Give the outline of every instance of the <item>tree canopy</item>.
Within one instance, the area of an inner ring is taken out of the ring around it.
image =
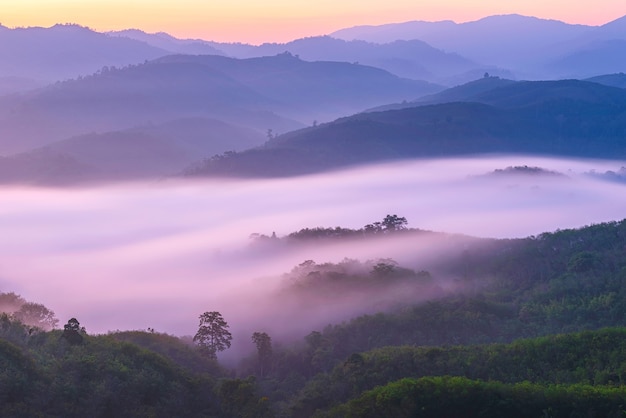
[[[254,332],[251,338],[257,349],[258,356],[260,367],[260,373],[263,377],[271,365],[272,353],[272,346],[271,337],[267,333],[263,332]]]
[[[223,351],[231,346],[232,335],[228,330],[229,326],[220,313],[216,311],[205,312],[199,316],[199,328],[193,339],[194,342],[198,344],[202,352],[211,359],[217,359],[217,351]]]

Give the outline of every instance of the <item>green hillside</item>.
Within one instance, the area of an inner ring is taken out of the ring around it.
[[[54,313],[13,293],[0,293],[0,300],[10,312],[0,317],[0,416],[78,417],[83,416],[279,417],[340,416],[457,416],[466,406],[465,416],[579,416],[618,416],[620,405],[626,405],[626,331],[623,314],[626,310],[626,220],[567,230],[561,230],[523,239],[473,239],[449,236],[464,243],[426,271],[415,271],[389,259],[327,263],[304,262],[290,272],[279,300],[286,303],[294,297],[315,302],[315,298],[378,294],[400,285],[406,298],[376,314],[362,316],[318,330],[302,329],[302,341],[274,340],[267,333],[258,333],[257,350],[227,371],[197,348],[178,338],[149,331],[120,331],[104,335],[90,335],[83,330],[70,339],[66,330],[42,331],[38,324],[56,325]],[[360,230],[341,228],[307,228],[282,238],[257,237],[259,244],[277,241],[276,252],[310,243],[319,245],[360,235],[364,239],[386,239],[436,233],[406,228],[406,219],[391,215]],[[27,326],[22,324],[30,311],[40,320]],[[449,291],[436,291],[445,278]]]

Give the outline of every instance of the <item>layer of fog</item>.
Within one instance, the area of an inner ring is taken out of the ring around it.
[[[282,304],[275,296],[285,281],[282,275],[305,260],[337,263],[346,257],[362,260],[391,257],[410,268],[420,269],[445,251],[446,243],[430,241],[428,237],[345,244],[317,245],[280,252],[252,245],[250,233],[285,235],[306,227],[344,227],[358,229],[391,213],[408,218],[409,227],[483,237],[523,237],[549,231],[626,218],[626,185],[583,175],[590,171],[620,170],[621,162],[543,159],[531,157],[484,158],[413,161],[290,179],[172,182],[77,189],[4,188],[0,192],[0,293],[13,291],[30,301],[42,303],[54,311],[62,324],[74,316],[93,334],[119,329],[152,329],[177,335],[194,335],[200,312],[220,310],[235,335],[245,335],[249,345],[249,330],[305,335],[331,322],[339,322],[358,312],[359,306],[337,297],[332,304],[304,307],[297,304]],[[519,165],[537,166],[561,172],[566,176],[476,176],[498,169]]]

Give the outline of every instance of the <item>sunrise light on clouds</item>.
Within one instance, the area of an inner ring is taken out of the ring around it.
[[[384,2],[369,0],[362,1],[350,0],[339,2],[326,0],[315,2],[277,0],[261,2],[253,0],[219,1],[180,0],[176,1],[166,0],[92,0],[88,1],[70,0],[11,0],[3,2],[0,17],[0,23],[7,27],[51,26],[57,23],[76,23],[101,31],[136,28],[149,32],[164,31],[181,38],[199,38],[218,41],[258,43],[267,42],[283,42],[302,37],[326,34],[342,28],[358,25],[373,25],[414,20],[436,21],[441,20],[451,20],[461,22],[476,20],[489,15],[513,13],[588,25],[601,25],[626,14],[626,8],[621,0],[582,1],[574,3],[562,0],[545,1],[533,0],[523,2],[491,0],[477,1],[453,0],[439,1],[433,0],[419,1],[396,0]]]

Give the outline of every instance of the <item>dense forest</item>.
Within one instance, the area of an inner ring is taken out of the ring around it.
[[[342,417],[551,416],[622,416],[626,398],[626,329],[623,314],[626,310],[626,220],[543,234],[522,239],[479,240],[427,270],[416,270],[390,259],[317,263],[308,259],[286,274],[280,298],[381,293],[385,288],[399,286],[407,297],[395,305],[385,305],[384,310],[314,330],[303,330],[304,339],[294,342],[275,340],[262,329],[250,336],[251,355],[228,369],[216,360],[216,352],[230,348],[227,319],[212,311],[201,315],[200,329],[194,340],[148,331],[114,331],[104,335],[91,335],[74,317],[61,327],[53,312],[43,305],[27,301],[13,293],[0,293],[0,372],[0,416],[71,417],[75,416]],[[436,234],[407,227],[406,218],[390,215],[357,231],[344,228],[308,228],[280,238],[256,235],[254,245],[268,245],[277,250],[312,242],[321,246],[326,240],[375,239],[395,234]],[[443,277],[455,283],[454,291],[439,291]],[[216,335],[222,345],[211,345]]]

